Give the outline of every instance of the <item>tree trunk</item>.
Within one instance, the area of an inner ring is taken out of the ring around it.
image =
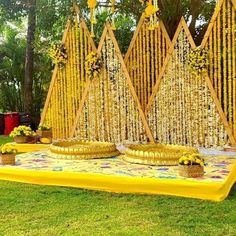
[[[183,9],[182,0],[159,0],[158,2],[162,13],[161,15],[161,19],[162,19],[164,23],[168,33],[171,39],[173,38],[175,32],[180,20],[182,15],[183,15]]]
[[[25,63],[25,71],[24,92],[24,111],[32,115],[33,111],[33,87],[34,57],[34,50],[33,43],[35,38],[36,22],[36,0],[29,0],[28,3],[28,19],[27,40],[26,52]]]
[[[189,29],[194,39],[195,39],[197,35],[196,28],[196,23],[199,16],[201,12],[201,8],[204,3],[204,1],[202,0],[191,0],[190,2],[189,11],[190,9],[190,14],[192,17],[189,27]]]

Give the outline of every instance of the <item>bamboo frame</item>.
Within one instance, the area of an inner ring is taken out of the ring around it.
[[[160,87],[163,77],[165,74],[167,67],[168,64],[171,59],[172,53],[173,55],[174,48],[176,44],[181,31],[184,30],[185,33],[190,44],[192,49],[195,49],[196,47],[190,32],[186,23],[183,17],[182,17],[180,21],[179,25],[177,29],[171,45],[168,51],[168,54],[166,58],[159,77],[154,88],[152,95],[150,98],[149,102],[145,111],[145,112],[147,116],[150,111],[152,105],[153,105],[155,97],[159,91]],[[236,142],[233,135],[232,130],[229,125],[226,117],[222,109],[219,99],[218,99],[214,88],[213,87],[211,80],[210,81],[208,74],[205,78],[207,85],[207,86],[210,91],[212,99],[216,106],[217,111],[219,115],[224,126],[230,141],[232,145],[236,145]]]
[[[70,19],[67,22],[65,31],[63,35],[62,43],[67,45],[70,54],[69,57],[68,62],[64,69],[60,70],[58,66],[56,65],[53,72],[51,81],[47,97],[42,114],[40,123],[44,125],[47,116],[55,121],[51,124],[49,124],[53,126],[53,138],[56,139],[68,138],[70,134],[72,124],[73,124],[77,109],[76,108],[78,104],[77,103],[75,107],[75,102],[80,104],[81,97],[82,95],[80,91],[85,89],[81,86],[82,81],[86,81],[84,70],[84,63],[81,62],[86,60],[81,57],[85,57],[91,50],[95,51],[96,47],[84,20],[85,19],[80,18],[79,23],[75,17],[75,25],[77,21],[80,26],[80,31],[83,32],[83,40],[79,35],[78,30],[74,28],[73,24]],[[47,112],[51,103],[53,103],[55,108],[58,113],[52,115]],[[65,79],[60,79],[61,83],[56,86],[59,77]],[[55,101],[52,96],[56,96],[60,101]],[[84,45],[80,46],[82,42]],[[76,37],[80,37],[77,40]],[[77,45],[80,41],[80,43],[77,47]],[[78,14],[77,9],[76,12]],[[76,68],[75,66],[79,66]],[[72,87],[75,86],[76,88]]]
[[[168,49],[171,43],[170,39],[164,25],[162,21],[160,21],[158,27],[153,30],[149,30],[146,24],[143,16],[142,16],[135,31],[132,39],[124,59],[126,66],[131,78],[134,87],[137,95],[139,99],[143,110],[146,108],[148,101],[150,97],[157,78],[166,55],[166,48]],[[132,65],[136,62],[137,67],[133,69]]]
[[[224,112],[224,116],[229,124],[231,130],[230,132],[234,137],[233,141],[231,137],[231,145],[236,145],[236,119],[235,115],[236,113],[235,92],[236,88],[235,75],[235,33],[234,34],[236,21],[235,18],[236,0],[219,0],[218,4],[212,17],[207,30],[201,45],[202,49],[203,48],[209,49],[211,57],[210,60],[214,62],[209,64],[209,70],[210,72],[216,68],[218,69],[218,73],[210,74],[210,80],[214,82],[214,88],[217,95],[221,103],[220,105]],[[212,40],[219,45],[213,47],[211,46]]]
[[[44,123],[44,121],[47,111],[51,97],[52,93],[56,80],[58,72],[59,67],[57,66],[59,65],[56,65],[53,71],[52,78],[50,84],[49,89],[46,100],[43,111],[41,116],[41,120],[40,123]],[[70,20],[68,20],[66,25],[62,40],[62,44],[64,44],[66,40],[69,29],[71,25],[71,24]]]
[[[106,38],[108,34],[114,46],[115,52],[121,64],[121,68],[125,76],[125,80],[127,83],[130,93],[134,100],[137,109],[141,119],[143,126],[150,141],[150,142],[154,143],[154,139],[152,135],[152,133],[148,125],[144,114],[142,110],[141,105],[137,96],[131,80],[124,61],[114,34],[109,23],[106,23],[104,30],[102,34],[98,48],[98,54],[102,55],[101,54],[103,46],[106,41]],[[76,119],[74,120],[74,124],[71,130],[71,137],[75,137],[74,136],[76,132],[76,128],[79,122],[80,117],[83,116],[83,109],[85,105],[86,100],[90,91],[90,87],[92,82],[88,82],[85,91],[84,91],[82,100],[80,104],[79,109],[76,116]],[[131,119],[135,119],[134,117]],[[105,72],[105,67],[104,70]],[[111,124],[106,124],[109,125]]]

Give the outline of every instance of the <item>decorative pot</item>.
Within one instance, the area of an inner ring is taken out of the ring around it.
[[[224,151],[227,152],[236,152],[236,146],[231,146],[233,147],[228,147],[224,148]]]
[[[47,138],[52,139],[52,130],[42,131],[44,130],[37,130],[36,132],[39,137],[42,138]]]
[[[0,164],[5,165],[15,165],[15,154],[5,154],[3,155],[4,154],[0,155]]]
[[[18,143],[27,143],[29,141],[29,137],[27,136],[15,136],[14,139],[15,142]]]
[[[199,165],[179,165],[179,175],[185,177],[189,178],[193,178],[202,177],[204,174],[204,167]]]

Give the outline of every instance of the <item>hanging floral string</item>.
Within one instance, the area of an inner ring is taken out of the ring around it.
[[[139,1],[143,4],[145,3],[147,5],[144,11],[143,17],[146,19],[149,26],[148,28],[149,30],[153,30],[157,27],[159,22],[158,18],[159,10],[158,4],[158,0],[153,0],[145,1],[141,0]]]
[[[68,56],[67,57],[67,52],[65,46],[62,44],[52,44],[51,48],[48,51],[48,53],[52,60],[55,65],[59,65],[60,69],[61,68],[66,64]]]
[[[91,52],[86,58],[85,65],[85,69],[88,76],[91,80],[97,78],[101,71],[102,65],[102,61],[101,59],[96,52]]]
[[[209,54],[207,50],[200,48],[196,48],[198,49],[191,50],[190,54],[189,55],[189,63],[190,71],[195,75],[199,76],[207,71],[207,67],[209,64]]]
[[[94,30],[94,24],[98,23],[96,21],[95,13],[95,9],[97,5],[97,0],[88,0],[88,6],[90,9],[90,14],[91,30],[91,37],[95,37]]]

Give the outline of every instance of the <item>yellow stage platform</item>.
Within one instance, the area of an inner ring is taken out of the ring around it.
[[[13,146],[12,145],[17,149],[18,153],[23,153],[32,152],[39,151],[43,150],[48,149],[48,148],[50,144],[27,144],[29,143],[24,144],[20,144],[13,142],[12,143],[8,143],[5,145],[9,145]]]
[[[228,195],[231,188],[236,181],[236,156],[210,156],[206,157],[207,166],[205,168],[205,174],[203,178],[191,179],[183,178],[178,175],[178,167],[168,167],[148,166],[126,163],[121,157],[102,160],[75,161],[63,160],[56,160],[48,157],[47,151],[38,152],[22,154],[17,156],[17,162],[15,166],[0,166],[0,179],[4,180],[15,181],[34,184],[64,186],[75,187],[96,190],[101,190],[122,193],[159,194],[161,194],[203,199],[217,201],[223,201]]]

